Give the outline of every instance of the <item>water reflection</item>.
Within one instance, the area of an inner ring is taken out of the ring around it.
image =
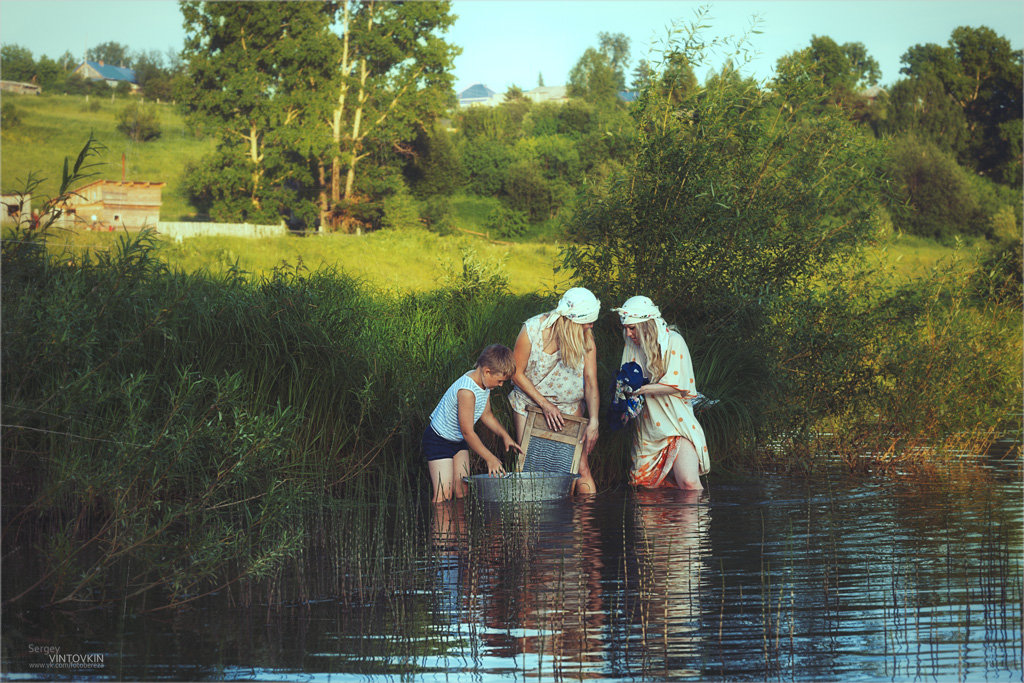
[[[616,669],[624,674],[632,671],[659,672],[666,676],[695,676],[701,672],[701,594],[707,587],[706,556],[709,550],[710,507],[705,491],[637,490],[632,501],[632,545],[625,548],[626,567],[634,567],[624,578],[624,597],[623,613],[626,628],[617,629],[622,642],[634,645],[617,651],[613,660]]]
[[[127,602],[102,610],[60,612],[22,607],[5,611],[4,678],[37,676],[27,644],[60,645],[64,651],[106,654],[104,671],[74,673],[74,678],[331,680],[381,676],[412,680],[537,678],[542,679],[809,680],[1021,679],[1022,530],[1020,477],[982,479],[967,488],[921,480],[889,482],[837,479],[807,481],[767,477],[752,482],[722,483],[704,492],[618,490],[588,500],[490,506],[464,501],[385,515],[374,507],[317,513],[304,521],[311,541],[272,579],[249,583],[172,612],[147,612],[148,604]]]

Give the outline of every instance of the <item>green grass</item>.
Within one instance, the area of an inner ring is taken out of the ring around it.
[[[424,230],[380,231],[360,236],[337,234],[256,239],[225,237],[202,237],[186,239],[181,244],[161,237],[158,257],[173,268],[189,272],[225,273],[230,267],[263,276],[282,266],[301,266],[311,271],[327,268],[335,268],[378,289],[399,292],[423,292],[436,289],[449,281],[453,273],[461,273],[464,257],[476,266],[505,278],[512,293],[560,291],[568,286],[565,273],[554,272],[558,259],[559,245],[534,243],[498,244],[472,235],[460,234],[443,237]],[[80,255],[85,249],[106,253],[117,240],[120,233],[97,233],[85,231],[54,232],[50,239],[51,248],[58,251],[67,246]]]
[[[423,292],[436,289],[449,281],[452,271],[461,271],[464,254],[473,263],[506,278],[511,293],[558,292],[569,286],[568,273],[554,271],[559,263],[560,244],[556,242],[520,242],[500,244],[487,239],[463,233],[443,237],[425,230],[382,231],[361,235],[330,234],[259,239],[220,237],[189,238],[179,244],[161,237],[159,257],[174,268],[189,272],[204,271],[221,274],[236,265],[240,270],[263,276],[282,266],[301,266],[313,272],[323,267],[336,268],[378,289],[396,292]],[[973,262],[984,249],[984,241],[956,248],[922,238],[894,236],[866,253],[866,265],[880,269],[896,284],[927,276],[933,266],[946,261]],[[69,246],[78,253],[84,250],[107,251],[118,237],[118,233],[68,232],[55,232],[50,239],[53,250]]]
[[[104,98],[66,95],[21,96],[5,94],[3,101],[13,103],[21,123],[11,127],[4,125],[0,134],[0,183],[5,193],[23,190],[29,172],[42,173],[45,179],[34,194],[50,196],[56,193],[60,180],[59,174],[65,157],[77,154],[91,133],[105,148],[97,159],[102,165],[93,179],[120,180],[124,155],[126,178],[130,181],[165,182],[161,215],[162,220],[177,220],[193,216],[196,212],[188,203],[183,192],[182,170],[188,161],[197,160],[214,148],[215,140],[199,140],[189,132],[176,108],[169,104],[152,104],[158,108],[162,134],[158,139],[143,143],[135,143],[116,129],[116,116],[129,102],[128,97]]]

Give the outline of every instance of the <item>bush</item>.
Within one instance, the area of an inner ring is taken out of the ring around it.
[[[994,191],[990,191],[974,178],[974,174],[959,166],[951,155],[944,152],[933,144],[911,136],[904,136],[893,141],[888,171],[893,180],[896,203],[893,207],[898,228],[910,234],[947,241],[956,235],[980,236],[989,234],[991,229],[990,217],[986,212],[983,203],[994,205]]]
[[[386,229],[401,230],[421,229],[423,225],[420,216],[419,203],[408,193],[401,190],[383,200],[383,212],[382,227]]]
[[[427,228],[442,235],[446,235],[451,234],[454,230],[454,222],[453,218],[454,210],[453,203],[450,197],[446,196],[432,196],[427,199],[424,209],[423,216],[426,222]]]
[[[505,238],[519,237],[525,233],[528,223],[526,216],[522,212],[503,206],[499,206],[488,215],[485,227],[489,232]]]
[[[10,100],[4,100],[0,106],[0,125],[5,129],[9,129],[19,125],[21,120],[18,110]]]
[[[469,193],[484,196],[496,196],[502,192],[511,160],[511,149],[503,143],[490,140],[475,140],[465,139],[460,146],[465,186]]]
[[[528,161],[519,161],[510,166],[506,183],[506,196],[511,207],[526,214],[532,222],[537,222],[553,217],[560,205],[561,197],[557,197],[553,184],[544,177],[535,164]]]
[[[699,365],[700,349],[730,346],[748,369],[745,374],[764,378],[748,400],[747,428],[733,435],[733,452],[750,454],[744,446],[756,437],[763,444],[784,436],[803,440],[820,419],[853,400],[843,393],[857,367],[858,331],[850,298],[841,291],[824,294],[816,291],[828,266],[853,252],[874,233],[881,145],[837,110],[820,111],[815,99],[784,98],[748,79],[722,78],[676,102],[654,91],[634,106],[638,134],[626,176],[589,189],[579,202],[562,261],[580,283],[611,304],[641,293],[654,299],[668,320],[681,326]],[[832,321],[836,337],[815,331],[819,321]]]
[[[117,117],[118,122],[117,129],[136,142],[143,142],[158,138],[162,134],[158,113],[154,107],[136,102],[132,102],[121,110]]]

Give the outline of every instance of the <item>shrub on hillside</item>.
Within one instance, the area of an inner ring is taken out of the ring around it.
[[[143,142],[158,138],[162,133],[159,117],[154,107],[142,104],[138,102],[132,102],[122,109],[117,116],[117,129],[136,142]]]
[[[20,124],[21,120],[18,110],[11,101],[7,100],[0,103],[0,125],[5,129],[10,129]]]

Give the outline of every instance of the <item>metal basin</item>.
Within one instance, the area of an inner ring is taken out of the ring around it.
[[[544,472],[516,472],[500,476],[491,476],[487,474],[479,474],[463,478],[475,498],[482,502],[520,502],[552,500],[564,498],[569,495],[573,481],[579,478],[579,474]]]

